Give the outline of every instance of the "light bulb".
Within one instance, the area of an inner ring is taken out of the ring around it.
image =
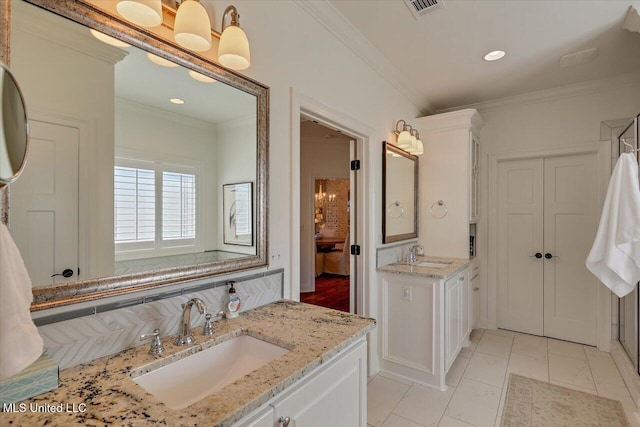
[[[176,14],[174,29],[174,38],[177,43],[188,49],[200,52],[209,50],[211,47],[211,26],[208,14],[204,7],[197,0],[189,0],[182,2]]]
[[[239,26],[229,25],[224,30],[220,38],[218,49],[218,61],[224,66],[234,70],[244,70],[250,66],[250,51],[248,39],[244,31]]]
[[[116,10],[122,17],[135,24],[144,27],[155,27],[161,25],[162,21],[162,5],[161,0],[120,0],[116,6]]]
[[[397,146],[401,148],[405,149],[411,146],[412,142],[410,133],[408,131],[404,130],[398,135],[397,142]]]

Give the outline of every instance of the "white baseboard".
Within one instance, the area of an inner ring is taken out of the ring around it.
[[[610,353],[622,377],[637,408],[640,408],[640,376],[636,371],[619,341],[615,340],[611,340]]]

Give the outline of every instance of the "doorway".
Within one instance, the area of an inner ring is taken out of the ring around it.
[[[595,346],[598,339],[598,280],[586,270],[585,262],[596,233],[599,209],[598,186],[598,154],[588,153],[498,161],[497,212],[497,259],[498,327]]]
[[[355,293],[356,257],[350,252],[357,231],[355,197],[357,190],[355,172],[351,170],[351,161],[356,152],[356,140],[339,129],[325,125],[318,120],[301,116],[300,123],[300,301],[347,312],[355,312]]]

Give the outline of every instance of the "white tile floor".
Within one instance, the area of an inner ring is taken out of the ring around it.
[[[447,375],[448,390],[443,392],[417,384],[399,382],[379,374],[370,381],[368,387],[368,422],[370,427],[422,427],[426,426],[453,427],[492,427],[500,425],[502,409],[504,403],[508,374],[512,372],[525,376],[614,399],[620,400],[632,427],[640,427],[637,417],[637,410],[610,355],[595,348],[572,343],[501,330],[473,330],[471,338],[472,346],[463,349]]]

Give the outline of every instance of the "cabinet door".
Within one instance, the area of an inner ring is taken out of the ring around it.
[[[460,285],[461,302],[460,306],[461,314],[461,336],[460,334],[461,345],[466,345],[466,339],[471,330],[472,309],[470,283],[469,268],[461,273],[458,279]]]
[[[456,356],[460,348],[461,344],[460,338],[462,325],[461,326],[460,293],[460,273],[448,279],[445,283],[445,355],[446,367],[445,371],[448,371]]]
[[[479,144],[477,138],[470,134],[470,184],[469,193],[470,201],[469,199],[470,213],[470,221],[474,222],[479,219],[479,200],[478,196],[479,192]]]
[[[471,329],[477,326],[480,316],[480,306],[481,302],[480,295],[480,269],[479,265],[472,265],[470,273],[470,279],[471,301],[470,300],[472,316],[471,317]]]
[[[328,368],[302,384],[282,400],[274,404],[274,414],[275,426],[281,427],[286,416],[290,419],[288,427],[316,427],[341,426],[366,427],[366,342],[363,342]]]

